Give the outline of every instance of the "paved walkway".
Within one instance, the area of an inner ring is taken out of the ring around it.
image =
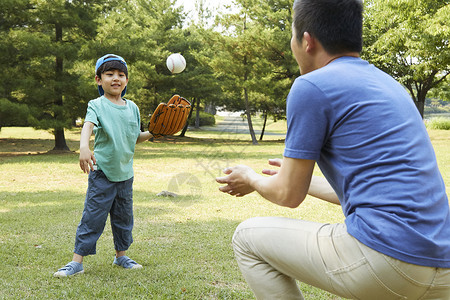
[[[202,126],[201,129],[211,131],[229,132],[233,133],[248,134],[250,135],[250,133],[247,120],[242,118],[240,113],[222,112],[218,114],[226,118],[221,121],[216,123],[216,126]],[[270,135],[285,136],[285,134],[272,132],[266,130],[264,135]],[[255,134],[258,139],[261,133],[261,128],[254,128]]]

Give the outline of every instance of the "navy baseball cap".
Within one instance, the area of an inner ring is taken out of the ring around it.
[[[113,54],[106,54],[97,60],[95,68],[95,74],[97,74],[97,71],[100,66],[107,62],[112,61],[118,61],[124,64],[127,69],[127,65],[124,59],[121,57],[117,55]],[[102,87],[102,86],[99,85],[98,88],[99,93],[101,96],[104,95],[104,91]],[[123,97],[125,95],[127,88],[126,86],[125,88],[120,95]]]

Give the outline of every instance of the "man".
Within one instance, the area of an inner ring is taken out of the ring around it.
[[[432,146],[421,118],[405,89],[389,76],[358,57],[362,47],[362,2],[358,0],[297,0],[294,4],[293,34],[291,47],[302,74],[294,83],[287,99],[287,117],[288,127],[283,160],[269,160],[270,165],[280,166],[279,171],[262,171],[269,176],[259,175],[247,166],[237,166],[224,170],[226,176],[216,179],[223,184],[220,191],[239,197],[255,191],[272,203],[293,208],[299,206],[307,194],[329,202],[340,204],[346,217],[345,224],[325,224],[285,218],[253,218],[240,224],[233,237],[233,246],[240,269],[258,299],[303,299],[295,279],[346,298],[363,299],[450,299],[450,213],[448,200]],[[326,178],[312,176],[316,162]]]

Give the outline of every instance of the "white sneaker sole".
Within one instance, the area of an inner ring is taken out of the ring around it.
[[[84,270],[77,272],[71,275],[67,275],[64,271],[59,271],[54,273],[53,276],[56,277],[69,277],[84,273]]]
[[[142,269],[143,267],[143,266],[139,264],[135,265],[131,268],[125,268],[115,263],[113,263],[114,268],[115,267],[119,267],[125,269],[131,270],[132,269]]]

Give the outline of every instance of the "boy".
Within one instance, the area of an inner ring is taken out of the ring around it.
[[[143,267],[125,255],[126,251],[132,243],[133,211],[132,203],[133,159],[136,144],[147,140],[153,136],[149,132],[140,132],[140,116],[138,107],[132,101],[122,98],[125,94],[128,81],[128,71],[126,61],[121,57],[113,54],[109,54],[98,59],[95,68],[95,79],[97,83],[100,97],[89,102],[84,125],[82,129],[80,141],[80,168],[89,175],[88,188],[82,218],[76,232],[75,247],[72,261],[55,273],[54,277],[64,277],[84,273],[82,264],[84,256],[96,254],[96,243],[103,231],[109,212],[116,254],[113,264],[128,269],[137,269]],[[89,150],[89,140],[93,131],[95,135],[94,154]]]
[[[216,180],[224,185],[219,190],[237,196],[243,196],[254,191],[275,204],[293,208],[299,206],[307,194],[341,206],[346,219],[344,224],[328,224],[295,219],[270,217],[249,219],[239,225],[233,237],[233,247],[241,271],[258,299],[304,299],[295,279],[345,298],[356,299],[450,299],[450,211],[444,183],[438,168],[433,148],[419,113],[405,89],[392,78],[359,57],[362,46],[362,0],[295,0],[291,47],[302,74],[294,83],[287,99],[287,120],[288,126],[283,160],[270,160],[269,164],[280,167],[279,171],[263,170],[269,177],[258,174],[245,165],[225,169],[226,176]],[[325,177],[312,176],[316,162]]]

